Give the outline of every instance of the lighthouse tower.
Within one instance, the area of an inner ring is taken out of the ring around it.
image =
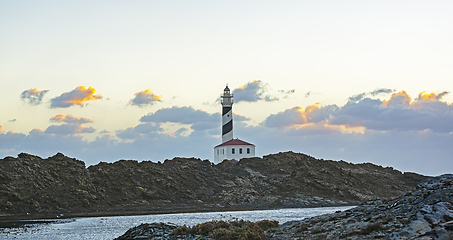
[[[233,114],[232,110],[233,100],[233,96],[230,92],[228,85],[227,85],[224,90],[223,94],[221,95],[222,115],[222,144],[218,145],[214,148],[214,163],[216,164],[220,163],[224,160],[239,160],[243,158],[254,157],[255,155],[255,145],[246,142],[239,139],[233,139]]]
[[[224,143],[228,141],[233,139],[233,114],[232,110],[233,100],[233,96],[234,95],[230,94],[230,90],[227,85],[224,90],[224,92],[221,96],[222,114],[222,143]]]

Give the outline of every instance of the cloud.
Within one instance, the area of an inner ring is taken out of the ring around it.
[[[409,120],[423,113],[429,116],[442,116],[439,109],[448,109],[443,113],[446,117],[451,116],[450,104],[437,100],[414,100],[408,108],[400,104],[384,107],[383,101],[365,98],[360,101],[343,106],[314,104],[304,108],[296,107],[285,110],[287,115],[296,119],[283,125],[284,115],[279,113],[273,114],[280,118],[272,125],[262,124],[255,126],[239,123],[234,125],[234,136],[256,145],[257,156],[286,151],[301,152],[319,158],[338,160],[342,159],[351,162],[359,163],[368,162],[385,166],[391,166],[402,171],[412,171],[424,174],[435,175],[446,173],[453,168],[452,155],[453,134],[439,131],[411,131],[412,127],[407,130],[387,130],[383,131],[373,130],[373,124],[402,121],[403,126]],[[10,155],[16,155],[21,152],[26,152],[44,157],[53,156],[57,151],[84,161],[88,164],[95,164],[101,161],[111,162],[123,159],[151,160],[156,162],[175,157],[194,157],[213,160],[213,147],[221,142],[220,136],[220,113],[208,114],[212,117],[218,116],[219,118],[193,127],[198,123],[203,123],[202,118],[195,121],[184,120],[192,123],[192,128],[201,128],[188,135],[183,135],[188,129],[182,128],[171,134],[165,133],[160,126],[160,122],[143,122],[136,126],[116,131],[116,137],[110,133],[101,135],[91,142],[84,140],[80,134],[71,134],[82,131],[69,130],[64,134],[48,133],[52,130],[34,129],[27,134],[8,132],[0,125],[0,158]],[[358,133],[348,130],[355,127],[331,123],[337,118],[347,116],[353,119],[343,118],[355,124],[353,115],[358,119],[356,123],[364,122],[368,125],[366,131]],[[155,121],[167,121],[168,117],[166,111],[153,115]],[[414,107],[415,102],[429,102],[436,105],[422,105]],[[201,110],[180,108],[199,115]],[[210,129],[209,124],[218,127]],[[435,118],[425,118],[429,122]],[[57,133],[62,133],[63,129],[58,129]],[[80,126],[73,123],[77,129]],[[372,108],[367,112],[366,107]],[[179,122],[176,118],[171,120]],[[76,119],[84,118],[72,117]]]
[[[287,127],[304,124],[321,122],[327,120],[333,112],[337,111],[338,107],[335,105],[331,105],[322,107],[320,103],[316,103],[312,105],[309,105],[304,109],[300,107],[294,107],[278,113],[270,115],[264,120],[262,124],[267,127]]]
[[[315,104],[302,107],[296,106],[273,114],[257,126],[249,125],[245,122],[247,117],[235,114],[234,136],[256,145],[258,156],[285,151],[301,152],[319,158],[348,161],[357,163],[370,162],[385,166],[390,166],[403,171],[413,171],[424,174],[435,175],[446,173],[453,168],[451,158],[453,154],[452,105],[442,100],[446,93],[423,93],[428,96],[417,96],[414,100],[405,92],[401,91],[381,100],[364,97],[354,102],[350,101],[343,106]],[[27,134],[8,131],[0,124],[0,158],[10,155],[16,155],[21,152],[26,152],[44,157],[51,156],[58,152],[84,161],[88,164],[95,164],[101,161],[111,162],[121,159],[131,159],[161,161],[179,156],[212,159],[213,147],[221,142],[221,113],[210,113],[189,107],[173,107],[156,111],[142,117],[144,121],[136,126],[122,129],[114,132],[100,135],[93,141],[84,140],[82,136],[85,132],[92,132],[84,124],[89,125],[92,120],[67,114],[57,114],[50,120],[63,124],[59,126],[52,126],[45,130],[35,128]],[[165,132],[165,125],[183,126],[171,133]]]
[[[8,122],[16,122],[18,120],[14,119],[10,119],[12,120],[8,120]]]
[[[49,134],[53,134],[70,135],[86,133],[91,133],[95,132],[95,128],[85,126],[84,123],[92,123],[93,121],[87,118],[79,117],[75,117],[71,114],[63,115],[65,114],[58,114],[51,118],[50,119],[51,122],[64,122],[60,125],[52,125],[47,128],[43,133]]]
[[[292,90],[278,90],[278,92],[284,95],[283,98],[288,98],[289,96],[290,95],[295,93],[295,89],[290,89]]]
[[[135,93],[135,97],[130,101],[131,105],[135,105],[141,107],[154,105],[153,104],[158,101],[160,102],[161,96],[158,96],[153,93],[152,93],[150,89],[146,89],[146,90]]]
[[[304,110],[300,107],[294,107],[281,112],[280,112],[276,114],[271,114],[271,115],[267,117],[263,123],[264,126],[272,128],[279,127],[283,127],[306,123],[306,120],[301,113]]]
[[[73,124],[71,123],[77,124],[90,123],[94,122],[93,121],[87,118],[79,117],[74,117],[73,114],[68,114],[66,115],[62,114],[58,114],[56,115],[50,119],[50,121],[55,122],[61,122],[68,123]]]
[[[384,93],[391,93],[395,91],[395,90],[390,89],[386,88],[380,88],[382,89],[377,89],[373,91],[369,92],[365,92],[358,94],[354,95],[350,97],[349,98],[350,101],[356,101],[354,102],[361,100],[365,97],[368,96],[375,96]]]
[[[157,134],[163,131],[163,129],[159,127],[159,125],[155,123],[148,122],[146,123],[142,123],[134,127],[134,126],[128,128],[123,130],[118,130],[116,133],[117,136],[122,139],[137,139],[142,138],[146,136],[150,136],[152,134],[159,135]]]
[[[275,96],[270,95],[266,95],[266,92],[268,92],[267,84],[262,82],[261,80],[256,80],[249,82],[246,84],[233,90],[234,99],[235,103],[244,102],[256,102],[260,100],[269,101],[274,101],[279,100],[279,98]],[[287,96],[292,93],[293,90],[289,90],[289,92],[282,92]],[[281,90],[284,91],[286,90]]]
[[[432,93],[434,92],[429,93],[425,91],[421,93],[420,92],[418,99],[419,100],[437,101],[439,101],[443,98],[442,97],[450,93],[449,91],[444,91],[438,94]]]
[[[52,99],[51,98],[51,103],[50,107],[53,108],[66,108],[74,105],[85,106],[89,100],[90,101],[95,100],[102,99],[102,95],[94,95],[95,91],[96,91],[94,88],[90,87],[86,88],[85,86],[80,86],[78,87],[77,87],[73,90],[69,92],[65,92],[63,93],[59,96]]]
[[[44,132],[47,134],[55,134],[68,135],[86,133],[91,133],[95,132],[95,129],[91,127],[87,127],[82,124],[72,123],[69,124],[55,125],[53,125],[49,126]]]
[[[438,133],[453,133],[453,105],[440,100],[446,93],[434,94],[425,94],[429,97],[421,96],[418,100],[412,101],[410,96],[404,91],[393,93],[388,100],[383,100],[366,98],[356,101],[350,101],[343,106],[332,105],[324,106],[320,104],[309,105],[304,110],[300,107],[294,107],[278,113],[270,115],[263,121],[262,125],[267,127],[276,128],[298,128],[305,124],[321,123],[321,125],[332,130],[342,131],[363,132],[363,129],[381,131],[432,131]]]
[[[386,101],[376,100],[366,98],[357,102],[349,102],[331,115],[333,116],[329,121],[330,124],[335,124],[339,125],[346,124],[352,126],[362,126],[369,130],[388,131],[425,131],[427,130],[439,133],[448,133],[453,132],[453,126],[451,123],[453,120],[453,107],[449,104],[438,101],[432,101],[428,103],[420,103],[416,101],[408,103],[410,97],[401,91],[400,93],[392,95],[390,99]]]
[[[197,110],[192,107],[177,107],[175,106],[170,108],[162,108],[153,113],[150,113],[140,118],[140,122],[154,122],[156,123],[169,122],[186,124],[190,124],[202,122],[209,122],[218,121],[221,115],[211,114],[206,112],[202,110]]]
[[[36,89],[38,88],[31,88],[31,89],[23,91],[20,96],[23,101],[33,106],[36,106],[42,103],[42,100],[44,96],[49,90],[42,90],[40,91]]]
[[[139,122],[165,123],[167,122],[185,124],[191,125],[191,129],[197,131],[212,129],[221,127],[221,113],[209,113],[202,110],[198,110],[191,107],[177,107],[176,106],[169,108],[162,108],[153,113],[150,113],[141,117]],[[249,121],[250,118],[234,113],[233,114],[233,122],[240,122]]]
[[[378,94],[384,93],[386,94],[395,92],[396,91],[391,89],[385,88],[380,88],[382,89],[377,89],[369,93],[373,96],[380,95]]]
[[[394,93],[392,94],[389,100],[384,100],[382,101],[382,105],[385,107],[395,107],[399,105],[409,108],[411,104],[412,100],[412,98],[408,95],[406,91],[400,91],[402,92]]]

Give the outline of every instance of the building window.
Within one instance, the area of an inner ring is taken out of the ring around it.
[[[247,154],[250,154],[250,148],[247,148]]]
[[[219,155],[219,149],[217,149],[217,155]]]
[[[235,150],[236,149],[232,148],[232,154],[235,154]]]
[[[222,149],[222,154],[224,154],[224,149]]]
[[[242,154],[242,148],[239,148],[239,154]]]

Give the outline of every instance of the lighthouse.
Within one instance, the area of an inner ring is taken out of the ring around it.
[[[230,90],[227,85],[224,90],[223,94],[221,95],[222,115],[222,143],[224,143],[233,139],[233,115],[232,110],[233,100],[233,96],[230,92]]]
[[[227,84],[221,96],[222,114],[222,143],[214,147],[214,163],[216,164],[220,163],[224,160],[239,160],[243,158],[254,157],[255,155],[255,145],[252,144],[239,139],[233,139],[233,114],[232,110],[233,102],[233,94],[231,94]]]

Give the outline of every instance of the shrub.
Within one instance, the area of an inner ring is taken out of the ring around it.
[[[271,228],[275,228],[278,227],[279,223],[278,221],[276,221],[262,220],[255,223],[264,231],[266,231]]]
[[[216,220],[195,225],[192,227],[187,227],[186,225],[180,226],[173,231],[173,234],[176,235],[188,234],[205,236],[219,240],[260,240],[265,238],[264,231],[278,226],[278,221],[274,221],[264,220],[256,222],[256,223],[249,221],[235,219],[227,221],[220,220]]]

